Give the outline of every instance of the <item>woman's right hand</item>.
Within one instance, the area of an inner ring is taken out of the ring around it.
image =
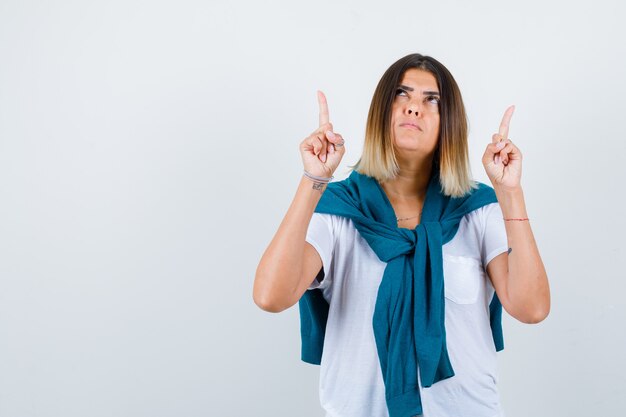
[[[305,171],[312,175],[326,178],[331,177],[338,166],[345,152],[344,140],[340,134],[333,132],[333,127],[329,120],[329,114],[327,102],[325,95],[319,90],[317,94],[319,105],[319,128],[301,142],[300,147],[301,154]]]

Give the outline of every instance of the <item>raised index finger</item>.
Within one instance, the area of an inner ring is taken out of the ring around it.
[[[327,100],[323,92],[319,91],[318,90],[317,94],[319,106],[319,123],[320,127],[325,124],[329,123],[329,114]]]
[[[508,139],[509,128],[510,122],[511,119],[515,109],[515,105],[511,105],[513,106],[508,107],[504,114],[499,128],[499,132],[498,132],[504,139]]]

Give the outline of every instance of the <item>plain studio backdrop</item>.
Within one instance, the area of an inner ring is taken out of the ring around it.
[[[499,354],[499,386],[506,416],[623,416],[626,409],[626,316],[624,258],[625,52],[624,7],[620,1],[441,1],[419,2],[244,1],[233,3],[205,1],[56,1],[0,0],[0,417],[322,416],[318,398],[319,368],[301,362],[297,306],[277,315],[263,312],[251,301],[255,268],[291,201],[302,172],[298,143],[317,127],[316,89],[327,93],[332,123],[346,139],[347,153],[335,176],[342,180],[360,155],[367,111],[376,84],[387,66],[410,52],[432,55],[448,67],[461,87],[469,116],[471,161],[476,180],[488,181],[479,159],[509,104],[517,105],[509,134],[524,154],[523,185],[532,226],[550,278],[553,302],[550,317],[540,325],[524,325],[504,316],[506,349]]]

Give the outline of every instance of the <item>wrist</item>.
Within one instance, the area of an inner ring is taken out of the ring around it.
[[[523,190],[521,186],[522,185],[518,185],[513,187],[508,187],[500,185],[494,185],[493,187],[496,192],[497,195],[505,195],[510,196],[523,195]]]
[[[322,181],[316,180],[307,175],[303,174],[300,183],[300,187],[317,196],[317,199],[322,194],[328,185],[328,181]]]
[[[306,168],[303,172],[303,180],[307,181],[312,183],[312,190],[318,191],[321,195],[326,188],[326,187],[334,177],[333,176],[327,177],[323,177],[314,175],[306,171]]]
[[[505,219],[521,219],[528,218],[523,191],[521,187],[517,187],[515,188],[508,188],[504,189],[500,188],[495,188],[497,199]]]
[[[314,182],[324,183],[327,184],[334,178],[333,176],[327,177],[320,176],[314,175],[305,170],[303,172],[304,177],[308,178],[309,179]]]

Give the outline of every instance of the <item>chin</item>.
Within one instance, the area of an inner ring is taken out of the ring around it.
[[[410,139],[405,140],[399,140],[394,144],[394,148],[397,150],[402,151],[419,151],[421,147],[419,142],[414,139]]]
[[[406,144],[396,144],[394,148],[395,153],[397,158],[407,161],[412,160],[423,160],[426,158],[431,157],[434,153],[434,149],[425,149],[418,145],[414,144],[410,145]]]

